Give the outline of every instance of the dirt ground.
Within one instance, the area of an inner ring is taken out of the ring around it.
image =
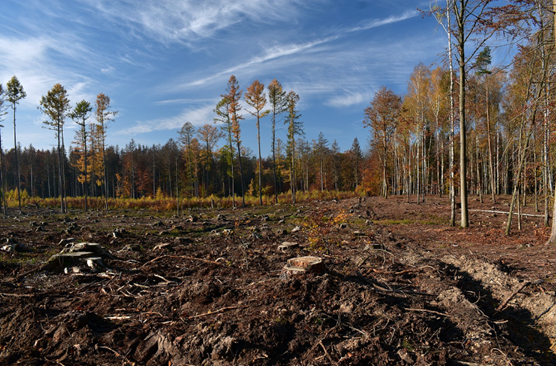
[[[0,218],[0,365],[51,365],[556,365],[556,266],[555,247],[543,245],[550,231],[543,227],[541,217],[523,217],[522,230],[518,232],[516,216],[512,236],[503,235],[506,215],[490,211],[508,211],[507,196],[494,205],[488,197],[470,199],[470,229],[450,228],[448,198],[425,197],[425,202],[415,204],[415,197],[389,197],[306,203],[235,209],[194,209],[177,218],[174,213],[140,211],[72,212],[63,216],[50,209],[25,208],[22,215]],[[299,273],[284,267],[291,257],[313,256],[321,259],[325,266]],[[59,255],[62,251],[82,256],[75,243],[100,243],[82,248],[95,254],[71,263]],[[531,202],[522,212],[537,215]]]

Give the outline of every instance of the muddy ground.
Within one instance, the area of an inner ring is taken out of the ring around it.
[[[448,199],[427,196],[424,203],[406,203],[406,197],[318,202],[228,210],[194,209],[179,217],[172,213],[125,210],[121,211],[59,214],[54,210],[26,207],[22,215],[0,218],[0,364],[36,365],[556,365],[555,247],[543,245],[549,233],[538,216],[523,217],[521,232],[515,224],[513,236],[504,236],[505,215],[490,211],[508,211],[507,197],[494,204],[486,196],[483,204],[474,196],[470,201],[470,229],[450,228]],[[311,255],[322,259],[325,267],[300,274],[284,267],[289,258]],[[95,252],[72,263],[59,252]],[[79,249],[74,243],[100,243]],[[537,214],[530,203],[522,212]]]

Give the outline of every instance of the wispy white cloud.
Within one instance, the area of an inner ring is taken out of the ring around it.
[[[372,97],[372,92],[351,92],[351,91],[341,95],[335,96],[328,100],[325,104],[330,106],[339,108],[346,107],[368,102]]]
[[[109,67],[101,68],[101,70],[100,71],[105,74],[109,74],[114,72],[115,70],[115,68],[111,66],[107,66]]]
[[[407,11],[400,15],[394,15],[386,18],[380,19],[373,19],[366,21],[359,25],[355,27],[348,30],[348,32],[354,32],[359,31],[366,30],[382,26],[395,23],[409,19],[418,16],[420,13],[416,10]]]
[[[336,36],[301,44],[276,45],[265,49],[262,55],[254,57],[246,62],[234,66],[215,73],[209,76],[186,83],[180,87],[187,88],[193,86],[203,85],[211,81],[219,79],[224,75],[229,75],[241,71],[249,69],[252,71],[254,66],[266,63],[283,57],[290,56],[306,51],[314,47],[331,41],[338,38]]]
[[[119,23],[123,22],[132,27],[155,39],[170,42],[178,41],[187,44],[203,38],[211,37],[218,31],[229,27],[245,20],[253,22],[264,23],[276,21],[292,20],[298,16],[300,9],[312,3],[322,3],[328,0],[244,0],[240,2],[231,2],[227,0],[207,0],[200,2],[196,0],[147,0],[139,2],[131,0],[116,1],[108,0],[81,0],[101,12],[105,17]]]
[[[293,69],[295,64],[300,66],[294,68],[300,72],[311,72],[311,65],[337,67],[336,72],[340,73],[346,66],[347,60],[354,60],[348,56],[357,53],[357,59],[365,58],[362,54],[367,52],[367,58],[371,53],[367,50],[362,51],[346,49],[338,45],[333,49],[334,41],[347,38],[349,34],[406,20],[418,15],[419,11],[413,10],[405,12],[401,15],[367,21],[356,27],[345,30],[341,30],[330,36],[309,41],[303,43],[275,44],[264,48],[260,54],[253,56],[248,60],[212,73],[209,75],[169,87],[174,90],[186,90],[192,87],[205,86],[212,82],[221,82],[223,76],[243,72],[249,74],[263,74],[271,70],[275,71],[289,67]],[[343,104],[339,100],[333,101],[331,105]],[[389,48],[389,45],[381,45],[381,48]],[[380,54],[384,54],[383,50],[377,49]]]
[[[29,37],[25,38],[5,37],[0,36],[0,79],[2,83],[7,82],[14,75],[18,77],[27,94],[27,98],[21,101],[22,106],[35,108],[41,96],[45,94],[56,83],[61,83],[72,94],[72,98],[84,98],[91,96],[85,92],[90,80],[87,76],[82,75],[55,61],[59,58],[65,60],[72,60],[81,63],[89,53],[80,45],[73,42],[65,43],[59,40],[48,37]]]
[[[213,119],[214,115],[213,111],[216,101],[214,103],[208,104],[195,108],[190,108],[186,109],[178,115],[170,117],[138,122],[134,125],[124,129],[119,130],[114,133],[117,135],[133,135],[148,133],[156,131],[161,131],[176,130],[181,128],[185,122],[190,122],[194,125],[200,126],[201,125],[213,123]]]

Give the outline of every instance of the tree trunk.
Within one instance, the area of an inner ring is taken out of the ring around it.
[[[1,194],[0,198],[2,203],[3,209],[3,214],[7,216],[7,202],[5,194],[5,190],[6,186],[5,184],[4,169],[4,159],[2,146],[1,141],[1,133],[0,135],[0,184]]]
[[[257,112],[257,131],[258,149],[258,153],[259,157],[258,161],[259,169],[258,175],[259,185],[259,201],[261,207],[263,205],[262,194],[262,163],[261,154],[260,133],[260,118]]]
[[[13,115],[14,137],[14,148],[16,164],[17,174],[17,181],[18,183],[17,190],[19,206],[19,213],[21,214],[22,210],[21,199],[21,182],[20,171],[19,154],[19,150],[17,145],[16,132],[16,105],[14,101],[13,108]]]
[[[460,140],[460,179],[461,213],[461,227],[465,228],[469,226],[468,217],[467,186],[467,153],[466,130],[466,116],[465,103],[466,94],[465,85],[466,81],[465,58],[465,45],[466,41],[465,32],[465,9],[467,1],[465,0],[459,0],[461,8],[459,13],[457,14],[458,32],[459,57],[459,96]]]
[[[243,171],[241,155],[241,152],[240,143],[238,139],[237,144],[238,152],[238,156],[240,171],[241,194],[242,196],[242,207],[245,207],[245,199],[244,180]]]
[[[489,98],[489,94],[488,83],[486,80],[486,104],[487,106],[486,111],[487,133],[487,137],[489,156],[490,179],[491,183],[491,193],[493,204],[497,203],[496,202],[495,193],[494,167],[493,160],[493,154],[491,136],[490,117]]]
[[[60,198],[60,203],[61,213],[65,213],[64,208],[63,196],[62,185],[62,158],[61,143],[60,139],[61,139],[60,132],[60,128],[59,124],[57,128],[58,136],[58,154],[59,170],[58,174],[59,180],[59,187],[58,187]]]

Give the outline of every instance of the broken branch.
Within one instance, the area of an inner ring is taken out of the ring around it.
[[[152,263],[161,259],[168,258],[183,259],[187,259],[196,261],[200,261],[205,263],[218,265],[219,263],[215,261],[207,260],[205,259],[188,256],[177,256],[167,255],[164,255],[157,257],[143,264],[142,267]]]

